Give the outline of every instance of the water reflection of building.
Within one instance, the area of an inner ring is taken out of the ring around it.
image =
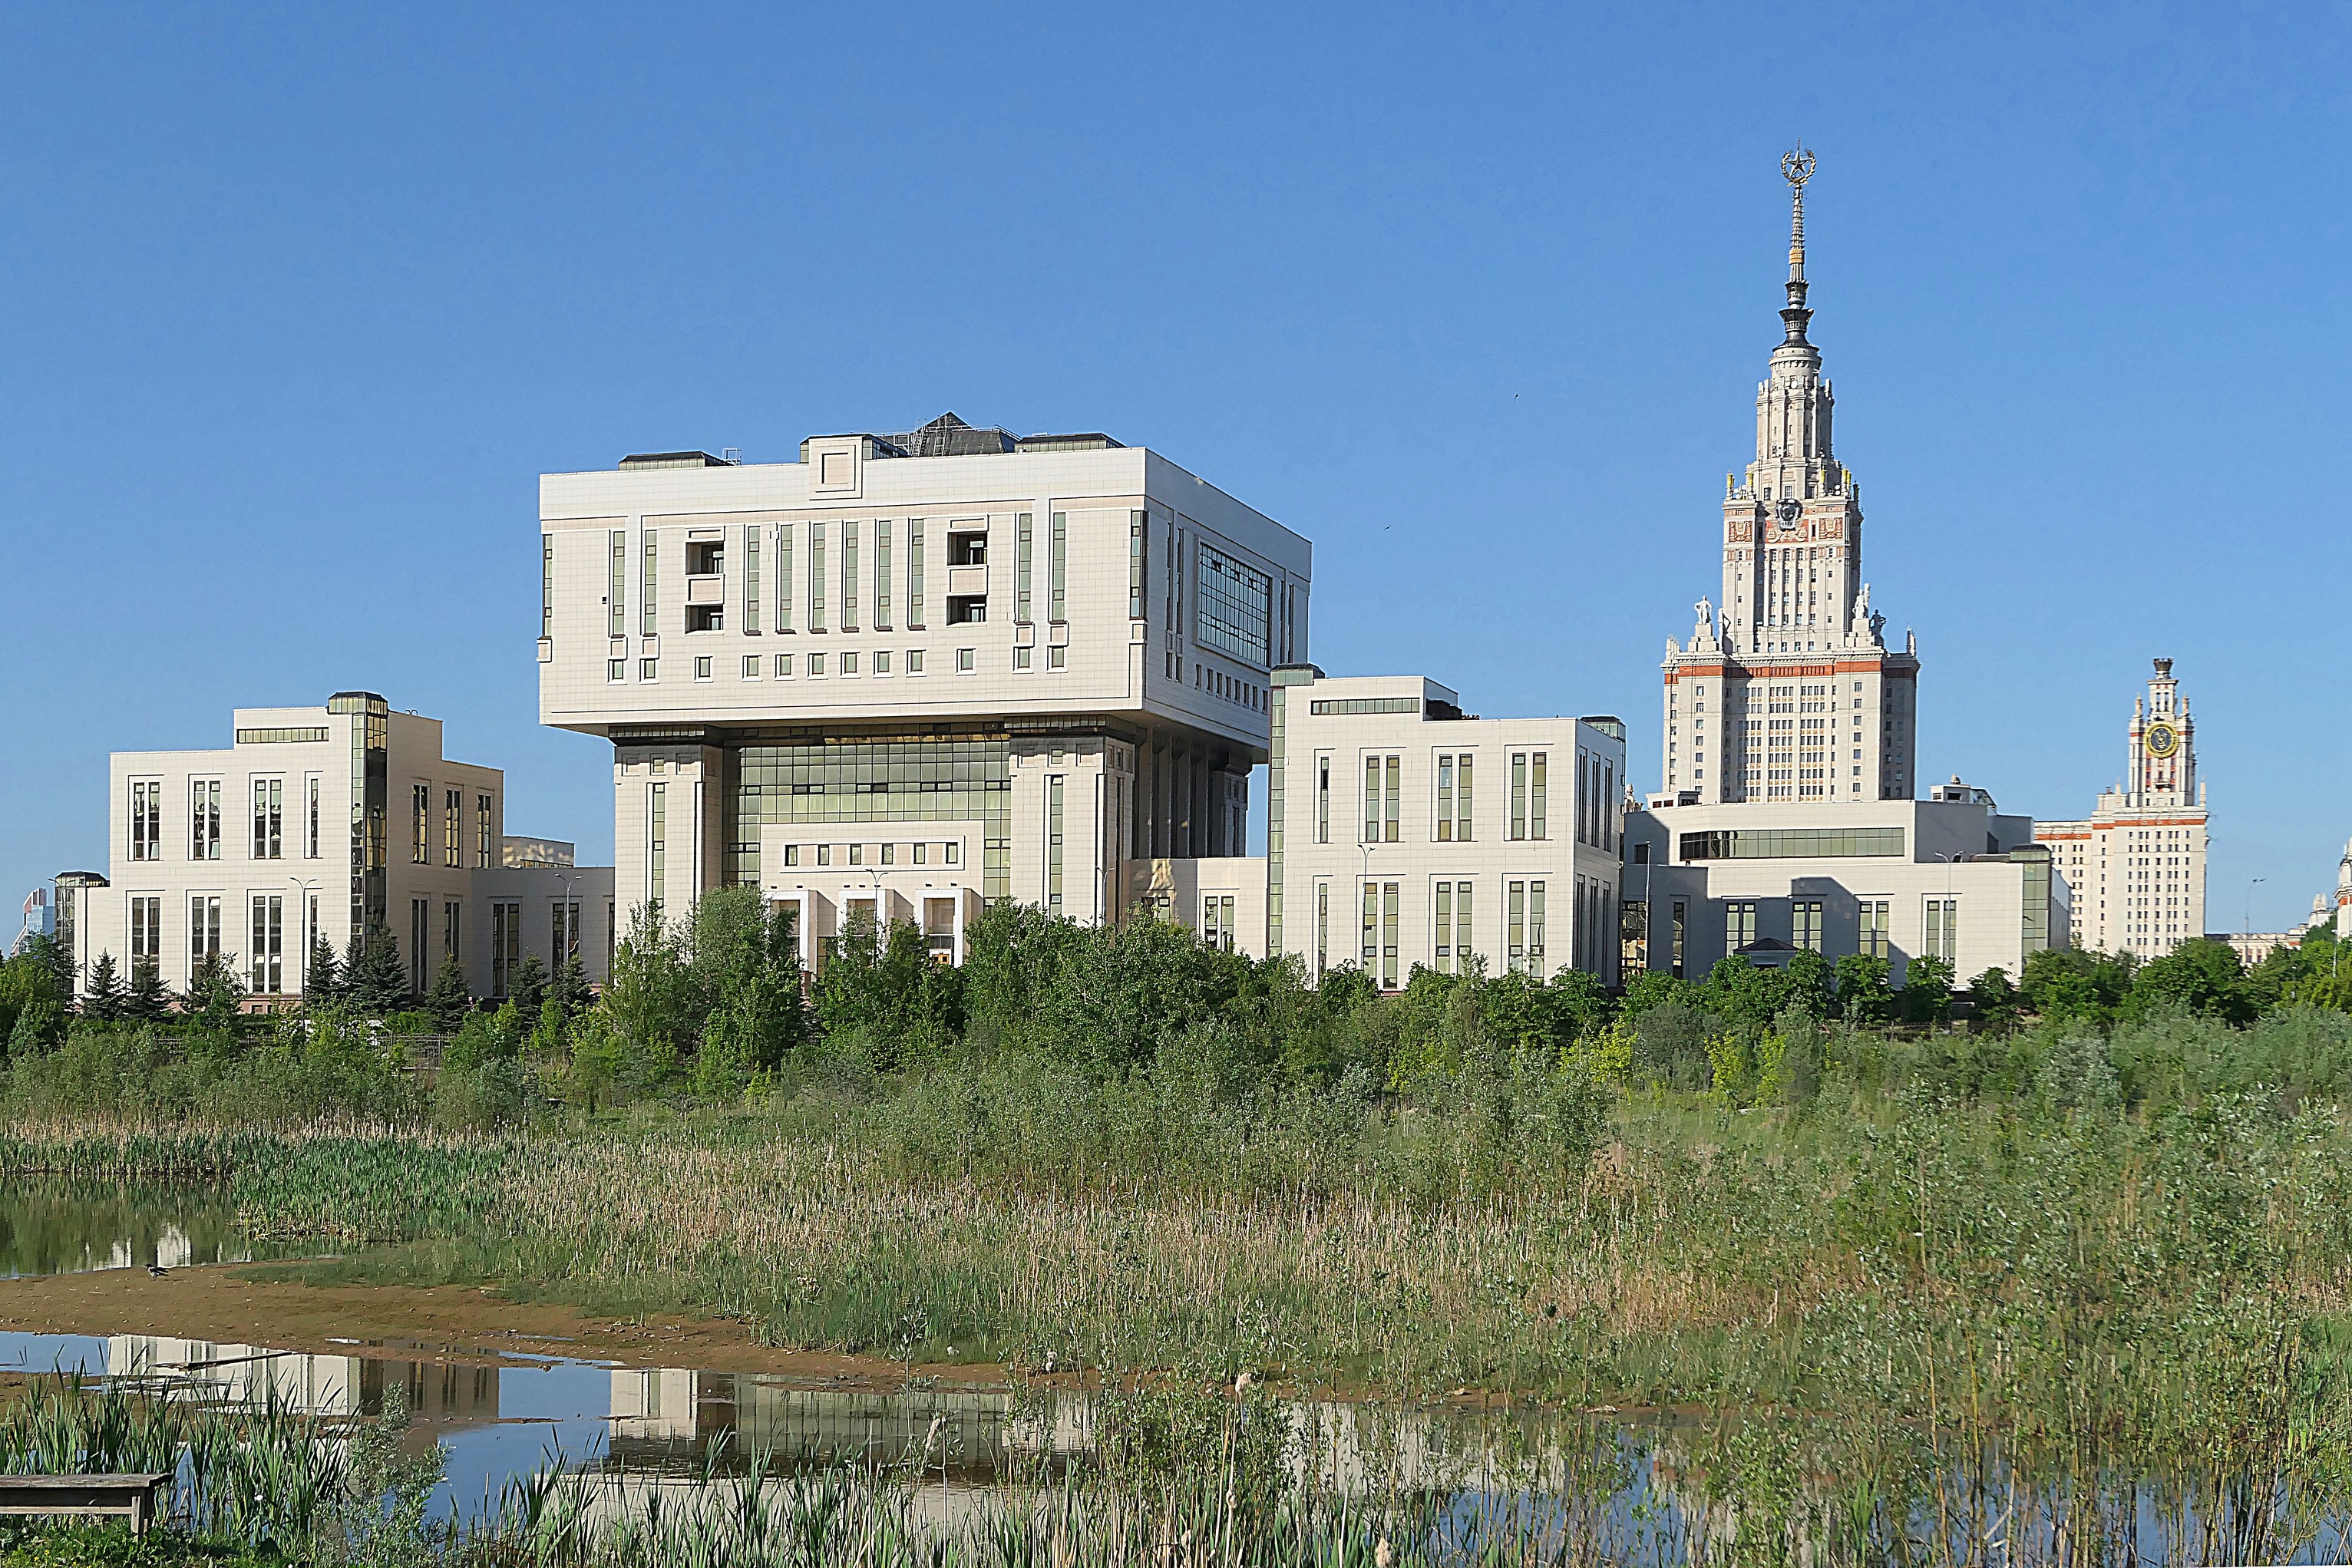
[[[391,1386],[404,1385],[413,1416],[432,1427],[458,1427],[492,1423],[499,1418],[499,1368],[488,1366],[299,1353],[239,1343],[161,1336],[122,1335],[108,1339],[108,1375],[160,1382],[173,1396],[237,1406],[271,1403],[301,1414],[340,1418],[379,1413]]]

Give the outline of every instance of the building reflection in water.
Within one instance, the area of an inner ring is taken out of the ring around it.
[[[281,1351],[247,1344],[151,1335],[118,1335],[107,1340],[108,1376],[158,1384],[171,1396],[231,1406],[258,1406],[274,1400],[281,1408],[335,1420],[379,1414],[390,1387],[404,1384],[412,1414],[421,1426],[444,1429],[496,1423],[499,1416],[499,1368],[496,1366]]]

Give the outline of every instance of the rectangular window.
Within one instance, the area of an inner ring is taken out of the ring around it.
[[[492,904],[492,996],[502,1000],[509,995],[511,979],[520,965],[521,906],[519,903],[499,902]]]
[[[1457,754],[1456,810],[1454,823],[1454,841],[1465,842],[1473,841],[1474,769],[1474,755]]]
[[[1863,899],[1857,904],[1858,950],[1866,955],[1882,959],[1889,957],[1889,926],[1890,901],[1882,899]]]
[[[1236,900],[1233,894],[1203,894],[1202,901],[1202,936],[1204,942],[1213,949],[1227,952],[1234,951],[1236,922],[1235,909]]]
[[[1368,977],[1376,975],[1379,949],[1378,936],[1379,883],[1367,880],[1361,883],[1362,897],[1360,957]]]
[[[825,674],[825,655],[821,652],[811,652],[807,657],[807,674],[813,677],[820,677]]]
[[[1381,883],[1381,984],[1383,988],[1393,989],[1397,984],[1399,947],[1400,886],[1396,881]]]
[[[1756,901],[1737,901],[1725,904],[1727,954],[1734,954],[1756,941],[1756,917],[1758,906]]]
[[[1685,862],[1722,859],[1760,858],[1898,857],[1904,853],[1905,830],[1899,827],[1735,830],[1682,833],[1680,837],[1680,859]]]
[[[317,859],[320,852],[320,830],[321,790],[321,782],[316,776],[306,779],[307,802],[306,845],[306,858]]]
[[[412,995],[424,995],[431,979],[426,959],[430,904],[428,899],[412,899],[412,917],[408,948],[409,988]]]
[[[142,971],[160,962],[160,897],[135,896],[130,900],[131,929],[130,936],[131,977],[135,979]]]
[[[1318,756],[1317,759],[1317,787],[1316,842],[1329,843],[1330,783],[1330,758],[1327,756]]]
[[[1391,755],[1385,759],[1386,796],[1384,821],[1384,842],[1396,842],[1400,841],[1402,779],[1402,758]]]
[[[1824,902],[1817,900],[1798,900],[1792,902],[1792,944],[1797,947],[1817,952],[1822,951]]]
[[[1047,847],[1047,908],[1057,912],[1063,904],[1064,875],[1064,776],[1055,775],[1048,778]]]
[[[1529,764],[1529,789],[1530,807],[1528,836],[1532,840],[1542,841],[1548,839],[1548,753],[1539,751],[1531,754]]]
[[[1509,881],[1507,889],[1507,929],[1506,959],[1508,971],[1515,974],[1525,972],[1527,966],[1526,941],[1526,883],[1521,881]]]
[[[478,793],[476,797],[476,854],[475,864],[478,869],[488,869],[494,865],[496,847],[493,841],[493,800],[489,793]]]
[[[1148,552],[1146,545],[1146,529],[1147,513],[1141,509],[1130,512],[1129,548],[1129,619],[1144,620],[1148,583]]]
[[[1319,882],[1316,884],[1317,899],[1317,914],[1316,973],[1318,983],[1328,969],[1329,923],[1329,883]]]
[[[462,904],[456,901],[445,901],[443,907],[444,933],[442,949],[445,956],[459,958],[462,965]]]
[[[648,683],[657,681],[657,659],[648,657],[639,660],[640,668],[639,673],[641,680]]]
[[[412,787],[412,864],[430,864],[430,786],[417,783]]]
[[[1926,904],[1925,937],[1923,945],[1926,954],[1950,962],[1956,958],[1958,911],[1958,901],[1947,898],[1930,898]]]
[[[1675,900],[1671,903],[1670,920],[1670,971],[1676,978],[1685,977],[1685,941],[1687,923],[1687,902],[1683,900]]]
[[[650,786],[648,813],[648,884],[646,894],[647,902],[657,907],[661,900],[666,882],[666,784],[654,782]]]
[[[641,628],[643,636],[657,635],[657,532],[649,530],[644,534],[642,587],[643,601]]]
[[[859,673],[858,653],[854,650],[846,650],[840,654],[840,673],[846,676],[854,676]]]
[[[842,601],[841,622],[844,632],[858,631],[857,579],[859,558],[859,525],[854,521],[842,524]]]
[[[1441,973],[1454,973],[1452,942],[1453,905],[1453,883],[1440,881],[1435,884],[1433,928],[1433,956],[1434,967]]]
[[[775,673],[778,678],[790,678],[793,674],[793,655],[789,653],[781,653],[775,656]]]
[[[825,631],[824,576],[825,570],[825,524],[814,524],[811,527],[810,548],[810,576],[812,593],[809,616],[810,630],[820,632]]]
[[[625,636],[626,632],[625,608],[626,601],[625,581],[627,563],[627,538],[625,530],[612,530],[609,537],[611,560],[607,599],[608,612],[608,634],[613,637]]]
[[[957,649],[957,664],[958,673],[971,673],[976,667],[976,650],[970,648]]]
[[[1435,838],[1440,841],[1451,841],[1453,835],[1454,801],[1454,757],[1450,754],[1441,754],[1437,758]]]
[[[625,682],[626,674],[626,659],[611,659],[606,662],[607,680],[611,685]]]
[[[921,630],[925,623],[925,589],[924,557],[925,531],[922,518],[910,518],[908,524],[908,624],[909,629]],[[910,663],[910,669],[920,667]]]
[[[1013,667],[1017,670],[1026,670],[1033,667],[1034,656],[1034,648],[1026,646],[1016,646],[1013,651]]]
[[[541,639],[551,638],[553,592],[552,588],[553,564],[552,536],[542,536],[542,614]]]
[[[1615,852],[1618,847],[1615,820],[1616,793],[1614,782],[1613,761],[1605,761],[1602,768],[1602,782],[1597,807],[1600,824],[1601,846],[1605,852]]]
[[[209,957],[215,957],[222,952],[221,900],[217,895],[194,894],[189,900],[190,942],[190,974],[193,980],[196,969]]]
[[[219,780],[191,779],[191,860],[214,861],[221,858],[220,848],[221,784]]]
[[[777,627],[780,632],[790,632],[793,625],[793,528],[787,523],[777,529],[776,540],[778,590],[777,611]]]
[[[709,655],[698,655],[694,659],[693,674],[697,681],[707,681],[712,679],[714,674],[713,657]]]
[[[463,862],[463,790],[458,789],[446,789],[444,793],[442,844],[444,866],[450,868],[460,867]]]
[[[1066,667],[1067,647],[1060,645],[1055,645],[1048,648],[1048,669],[1063,669]]]
[[[250,990],[256,994],[274,996],[283,993],[283,896],[278,894],[254,894],[251,901]]]
[[[1528,911],[1527,964],[1529,972],[1539,977],[1545,977],[1546,916],[1546,882],[1535,879],[1528,883]]]
[[[551,906],[551,925],[553,967],[559,967],[577,958],[580,951],[581,905],[577,901],[554,903]]]
[[[1516,752],[1511,755],[1510,765],[1511,772],[1508,838],[1513,841],[1521,841],[1527,838],[1528,819],[1527,814],[1528,758],[1525,752]]]
[[[253,779],[252,858],[257,860],[276,860],[283,858],[283,779]]]
[[[1271,578],[1205,542],[1199,542],[1194,550],[1197,580],[1195,640],[1210,649],[1264,667],[1269,661]]]
[[[1028,623],[1034,620],[1032,588],[1032,514],[1023,513],[1017,517],[1014,570],[1014,619],[1017,623]]]
[[[890,521],[883,520],[875,524],[876,570],[875,575],[875,626],[881,630],[890,630],[892,626],[892,528]]]
[[[744,528],[745,591],[744,605],[744,626],[747,632],[756,633],[761,631],[761,527],[753,525]]]
[[[1051,513],[1049,549],[1049,592],[1048,619],[1057,622],[1067,620],[1066,604],[1067,523],[1066,512]]]
[[[130,859],[136,862],[160,860],[160,800],[162,786],[160,781],[133,780],[131,785],[130,841]]]

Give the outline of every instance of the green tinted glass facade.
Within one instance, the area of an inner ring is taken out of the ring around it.
[[[1000,739],[816,741],[809,744],[744,747],[737,753],[727,832],[725,875],[730,883],[756,884],[759,873],[758,836],[762,824],[904,822],[975,820],[983,823],[982,895],[991,899],[1010,896],[1010,743]]]
[[[1901,856],[1905,852],[1905,830],[1899,827],[1861,827],[1853,828],[1738,830],[1680,833],[1680,859],[1685,862],[1728,859],[1761,859]]]

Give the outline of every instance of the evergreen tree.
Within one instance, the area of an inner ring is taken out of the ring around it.
[[[549,978],[546,967],[536,953],[526,955],[509,977],[509,999],[522,1018],[536,1020],[549,992]]]
[[[397,940],[388,927],[378,922],[369,929],[364,943],[357,942],[356,962],[347,957],[345,968],[345,998],[348,1006],[363,1017],[382,1019],[400,1010],[412,998],[407,975],[400,956]]]
[[[234,1035],[243,1017],[241,1004],[244,990],[231,965],[220,955],[213,952],[200,960],[192,974],[183,1015],[197,1026],[216,1034]]]
[[[305,1005],[311,1007],[332,1007],[339,1002],[341,996],[341,969],[331,944],[321,936],[315,942],[310,954],[305,986]]]
[[[575,953],[568,956],[564,964],[558,969],[550,985],[548,1000],[558,1006],[561,1022],[567,1025],[591,1004],[593,999],[579,956]]]
[[[426,1001],[426,1010],[432,1014],[438,1028],[445,1032],[453,1032],[462,1027],[474,1008],[462,964],[454,953],[444,956]]]
[[[172,1011],[172,998],[161,979],[159,964],[152,960],[134,964],[131,982],[120,1015],[128,1021],[156,1022],[169,1017]]]
[[[111,1022],[121,1018],[129,995],[119,975],[110,952],[104,952],[92,963],[79,1009],[83,1016],[95,1021]]]

